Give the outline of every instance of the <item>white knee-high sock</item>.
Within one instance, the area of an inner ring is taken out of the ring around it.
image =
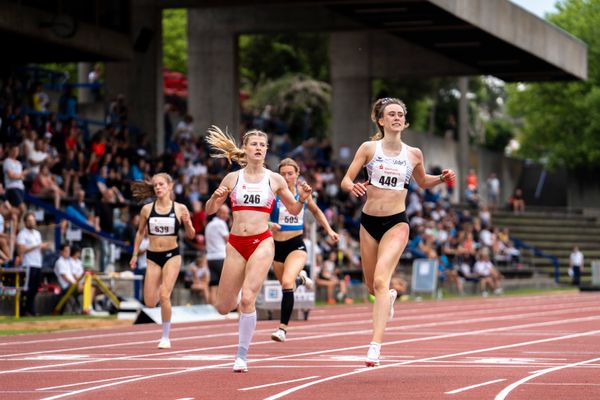
[[[171,323],[170,321],[168,322],[163,322],[162,325],[162,339],[169,339],[169,336]]]
[[[239,340],[237,353],[236,357],[239,358],[246,359],[247,354],[252,338],[254,332],[256,327],[257,317],[256,311],[250,313],[241,313],[239,323]]]

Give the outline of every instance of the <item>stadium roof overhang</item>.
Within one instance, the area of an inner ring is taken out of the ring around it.
[[[546,81],[587,79],[587,47],[583,42],[544,20],[505,0],[381,0],[377,1],[339,0],[263,0],[253,2],[251,7],[264,10],[268,7],[289,11],[290,18],[277,21],[264,20],[264,31],[308,31],[369,30],[386,32],[467,66],[466,74],[490,74],[506,81]],[[160,7],[169,8],[181,7],[202,8],[237,7],[248,10],[247,0],[163,0]]]

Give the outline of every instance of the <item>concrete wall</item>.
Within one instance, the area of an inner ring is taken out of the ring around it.
[[[124,94],[129,108],[129,120],[141,130],[149,135],[155,151],[162,152],[164,148],[162,77],[162,10],[156,6],[152,0],[146,1],[136,1],[132,14],[132,22],[131,43],[135,43],[142,30],[146,29],[152,31],[152,37],[143,48],[133,52],[133,60],[129,62],[116,62],[106,63],[105,72],[106,94],[107,103],[118,94]]]

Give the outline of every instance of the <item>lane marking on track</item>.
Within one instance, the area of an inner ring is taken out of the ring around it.
[[[319,376],[311,376],[303,378],[302,378],[284,381],[261,385],[251,387],[243,388],[238,389],[238,391],[247,391],[251,390],[280,385],[302,381],[308,380],[316,378],[319,378]]]
[[[419,360],[413,360],[391,364],[374,368],[368,368],[322,379],[293,388],[271,397],[268,399],[275,399],[309,386],[330,380],[349,375],[376,370],[389,367],[415,363],[421,361],[426,361],[447,358],[460,355],[472,354],[501,349],[522,346],[533,342],[524,342],[515,344],[474,350],[454,354],[430,357]],[[168,372],[128,379],[122,381],[110,383],[44,398],[40,400],[53,400],[96,390],[128,383],[198,371],[225,367],[231,368],[231,362],[220,364],[196,367],[183,370]],[[412,339],[387,343],[385,344],[397,344],[402,343],[446,338],[460,336],[469,336],[492,331],[502,331],[539,326],[544,326],[575,322],[583,320],[598,320],[600,317],[587,317],[564,320],[550,321],[539,323],[534,323],[501,327],[497,328],[491,328],[435,337]],[[332,349],[324,351],[317,351],[292,355],[288,355],[255,360],[251,360],[251,362],[271,361],[317,354],[329,353],[333,352],[357,349],[367,347],[364,345],[344,348]],[[599,330],[580,334],[579,336],[583,336],[595,333],[600,333]],[[536,340],[533,343],[552,341],[549,339]]]
[[[459,393],[465,391],[483,386],[505,381],[507,379],[495,379],[497,380],[493,380],[465,387],[464,387],[450,391],[445,392],[445,394],[454,394]]]
[[[118,377],[114,378],[106,379],[90,381],[80,382],[75,383],[49,387],[39,388],[35,390],[39,391],[42,391],[62,388],[89,384],[96,383],[105,382],[118,380],[138,377],[143,375],[133,375],[131,376]]]
[[[515,307],[505,303],[505,305],[496,309],[482,308],[471,310],[459,306],[454,308],[462,310],[452,314],[447,313],[444,308],[438,313],[410,317],[403,320],[404,324],[402,327],[388,327],[385,332],[392,333],[396,330],[406,330],[411,328],[421,328],[429,326],[456,325],[453,321],[443,324],[438,323],[406,325],[406,319],[425,320],[440,317],[448,318],[450,315],[455,317],[465,314],[471,317],[474,312],[481,312],[485,314],[494,313],[500,310],[505,310],[515,312]],[[295,327],[295,331],[315,329],[326,327],[347,326],[351,324],[371,324],[370,313],[368,318],[364,320],[356,319],[353,321],[348,321],[301,326]],[[101,345],[96,344],[88,346],[70,348],[69,351],[88,350],[101,348],[131,346],[142,344],[156,343],[156,340],[145,340],[143,341],[114,343]],[[203,339],[226,336],[237,337],[238,334],[237,329],[229,333],[219,333],[196,336],[192,336],[181,338],[172,338],[171,341],[176,342],[182,340],[190,340]],[[21,356],[62,352],[66,349],[45,350],[13,354],[0,355],[0,359]],[[555,312],[559,312],[573,306],[569,303],[565,304],[552,304],[544,303],[542,307],[551,308]],[[597,302],[595,301],[589,303],[585,302],[578,304],[578,311],[598,309]],[[468,322],[479,322],[487,320],[506,319],[506,316],[496,316],[486,319],[483,317],[473,318],[466,320],[461,320]],[[539,310],[543,308],[539,305],[531,305],[524,307],[518,307],[518,310],[522,312],[528,310]],[[271,328],[256,330],[255,335],[263,333],[271,333]],[[219,324],[215,327],[226,326],[235,326],[231,324]],[[89,337],[100,337],[105,338],[105,335],[94,335]],[[587,304],[593,305],[593,307],[580,308]],[[298,340],[298,338],[291,338],[287,340]],[[194,327],[186,327],[185,331]],[[339,335],[344,335],[344,332],[340,332]],[[370,331],[370,328],[365,331]]]
[[[590,303],[584,302],[577,305],[578,308],[567,308],[573,305],[564,305],[550,304],[546,303],[542,306],[534,306],[520,307],[518,311],[538,310],[538,313],[528,314],[514,314],[516,310],[508,307],[500,308],[510,310],[511,314],[506,316],[481,317],[459,320],[462,323],[476,323],[486,321],[494,321],[502,319],[513,319],[523,315],[546,315],[554,313],[561,313],[565,311],[598,311],[599,308],[596,301]],[[403,319],[404,325],[399,327],[388,327],[385,332],[392,333],[396,331],[404,331],[415,328],[435,327],[449,325],[458,325],[455,321],[450,320],[445,323],[430,323],[406,325],[406,319]],[[111,347],[130,346],[141,344],[155,343],[157,340],[145,340],[143,341],[114,343],[70,348],[69,351],[87,350],[94,349]],[[297,330],[327,327],[347,326],[353,324],[371,324],[371,320],[370,319],[301,326],[296,328]],[[235,330],[229,333],[225,332],[180,338],[171,338],[172,342],[183,340],[204,339],[227,336],[238,336],[237,326]],[[443,317],[447,319],[452,316],[456,317],[465,313],[469,316],[473,316],[473,310],[465,310],[467,311],[450,314],[444,313],[432,314],[407,319],[429,319],[439,317]],[[50,350],[43,350],[23,353],[0,355],[0,359],[5,358],[39,354],[46,354],[64,352],[65,348]],[[317,335],[298,338],[291,338],[287,340],[304,340],[320,337]],[[255,331],[255,335],[272,332],[270,328]],[[370,327],[362,331],[354,331],[350,334],[370,333]],[[498,310],[483,310],[482,308],[481,312],[485,314],[493,314]],[[161,354],[172,354],[179,353],[179,350],[174,352],[161,352]],[[540,313],[539,310],[549,309],[553,310]],[[342,336],[347,333],[342,331],[336,334]],[[581,307],[585,304],[592,304],[592,307]],[[149,356],[156,355],[151,353]]]
[[[576,334],[532,341],[518,343],[474,350],[438,356],[434,356],[416,360],[411,360],[392,364],[382,365],[376,368],[366,368],[332,376],[291,388],[266,398],[263,400],[275,400],[283,397],[287,395],[314,385],[341,378],[361,373],[376,371],[381,369],[422,362],[466,355],[498,350],[518,347],[554,341],[570,339],[580,337],[600,334],[600,330],[595,330]],[[599,360],[600,358],[589,360],[590,363]],[[496,400],[503,400],[505,397],[496,397]],[[556,370],[556,367],[546,371]],[[532,377],[528,377],[524,379],[532,379]],[[507,393],[510,392],[511,388]]]
[[[546,316],[587,310],[592,311],[597,311],[599,306],[594,307],[565,309],[502,316],[482,317],[469,319],[444,321],[388,328],[388,331],[411,329],[419,326],[424,327],[452,325],[463,325],[467,323],[478,323],[488,321],[494,322],[527,318],[537,316]],[[141,359],[156,356],[180,354],[198,351],[221,350],[227,348],[237,348],[237,344],[225,345],[175,351],[161,352],[99,360],[86,360],[67,363],[36,366],[0,371],[0,375],[38,370],[43,369],[86,364],[98,362]],[[288,339],[288,341],[301,341],[353,335],[371,334],[371,328],[362,330],[348,331],[339,331],[334,333],[314,335]],[[417,341],[468,335],[473,333],[458,332],[421,338],[406,339],[388,342],[384,344],[405,343]],[[585,317],[567,320],[551,321],[540,323],[520,325],[525,328],[530,327],[554,325],[568,321],[593,321],[600,317]],[[485,333],[499,331],[504,331],[501,327],[471,332]],[[304,354],[324,354],[343,350],[332,349]],[[253,346],[273,343],[272,340],[251,343]],[[346,350],[363,348],[367,345],[361,345],[344,349]],[[222,337],[226,334],[221,333],[204,336],[216,337]],[[237,332],[228,334],[237,336]],[[126,342],[119,345],[127,345]],[[281,356],[286,359],[289,356]],[[59,351],[65,351],[65,349],[60,349]],[[78,349],[69,349],[73,351]]]
[[[499,392],[493,400],[504,400],[511,391],[516,388],[522,384],[538,377],[546,374],[564,369],[570,368],[595,362],[600,361],[600,357],[596,358],[579,362],[566,364],[550,368],[536,372],[517,381],[509,385]]]
[[[458,306],[440,306],[438,303],[426,309],[420,308],[403,309],[403,317],[413,318],[412,314],[416,314],[417,319],[431,318],[435,318],[442,315],[447,316],[448,311],[456,310],[463,311],[456,314],[479,312],[493,312],[504,309],[513,309],[511,304],[516,302],[519,305],[525,302],[532,305],[521,309],[527,309],[538,308],[540,304],[546,306],[550,305],[559,306],[570,303],[563,300],[578,299],[582,297],[558,295],[551,300],[561,300],[555,304],[548,302],[548,299],[541,296],[529,296],[525,298],[513,299],[509,300],[516,300],[508,302],[506,298],[488,299],[484,308],[478,298],[477,303]],[[23,341],[7,341],[0,343],[0,346],[11,346],[28,344],[53,343],[64,341],[95,339],[100,338],[104,340],[106,333],[93,335],[79,336],[60,337],[48,339],[39,339]],[[207,325],[183,327],[173,327],[171,332],[178,332],[190,330],[200,330],[234,326],[234,321],[227,323],[222,323],[214,325]],[[146,329],[137,329],[133,332],[118,332],[118,336],[129,336],[154,333],[160,330],[159,326]],[[353,318],[359,317],[353,311],[349,314],[340,314],[333,316],[327,316],[327,318],[346,318],[351,314]],[[328,324],[321,325],[308,325],[295,327],[295,329],[307,329],[317,326],[331,326]],[[131,343],[142,344],[155,342],[157,340],[150,340],[142,342],[133,342]],[[421,315],[425,311],[434,311],[438,314],[425,315]],[[6,355],[0,355],[0,358],[10,357],[10,353]],[[98,346],[89,346],[81,349],[94,348]],[[38,352],[20,354],[18,355],[33,354],[37,354]],[[371,312],[365,314],[369,319],[371,316]],[[337,324],[347,324],[353,322],[342,322]],[[330,310],[321,310],[324,312]],[[176,338],[172,340],[180,340]]]

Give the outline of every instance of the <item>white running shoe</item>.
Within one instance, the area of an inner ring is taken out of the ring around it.
[[[372,367],[379,366],[380,364],[379,357],[380,359],[380,345],[379,345],[375,343],[371,343],[369,347],[365,363],[367,367]]]
[[[299,275],[303,281],[303,283],[306,289],[312,289],[314,286],[314,281],[309,277],[308,276],[305,270],[301,270]]]
[[[398,294],[397,295],[397,291],[394,289],[392,289],[389,291],[390,295],[390,306],[388,318],[388,321],[393,319],[394,315],[394,304]]]
[[[160,343],[159,341],[158,348],[161,349],[169,349],[171,348],[171,344],[169,339],[167,338],[161,338]]]
[[[248,372],[247,363],[247,361],[243,359],[238,357],[235,361],[233,367],[233,372],[236,373],[244,373]]]
[[[285,342],[286,338],[286,332],[282,329],[278,328],[275,332],[272,333],[271,338],[273,341],[280,342]]]

